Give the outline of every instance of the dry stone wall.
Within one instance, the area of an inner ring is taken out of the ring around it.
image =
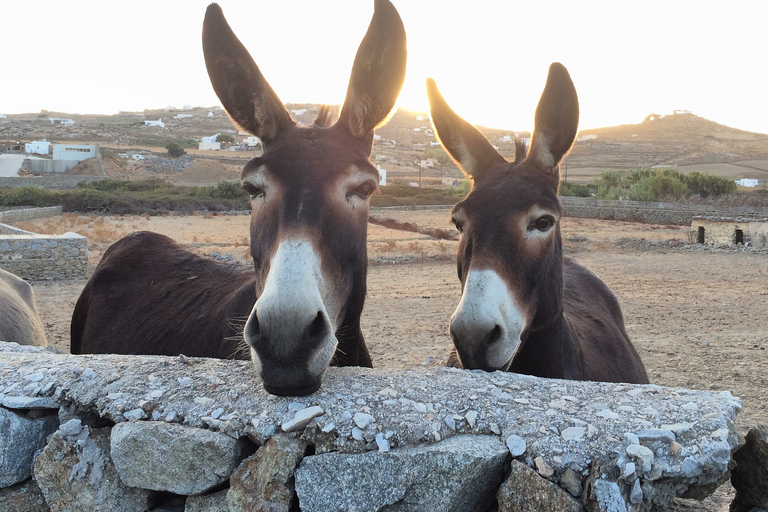
[[[116,510],[148,510],[162,505],[171,510],[474,511],[497,510],[642,511],[663,510],[674,496],[703,497],[727,477],[732,453],[739,443],[733,421],[742,404],[728,392],[716,393],[654,386],[548,380],[506,373],[437,368],[405,370],[346,368],[329,368],[319,391],[307,397],[275,397],[265,392],[250,362],[195,358],[110,355],[76,356],[0,342],[0,430],[0,509],[10,503],[40,503],[40,495],[52,510]]]
[[[86,237],[72,232],[68,232],[61,235],[41,235],[21,230],[4,224],[0,224],[0,268],[12,273],[24,279],[33,280],[80,279],[87,276],[88,250]]]

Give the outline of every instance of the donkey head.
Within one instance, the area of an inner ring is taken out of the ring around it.
[[[465,174],[473,180],[472,191],[453,208],[452,219],[461,234],[458,251],[458,275],[463,287],[462,297],[451,319],[450,332],[462,364],[466,368],[490,370],[507,369],[528,333],[545,326],[562,312],[562,258],[559,222],[561,209],[557,196],[559,181],[559,164],[573,144],[578,124],[578,98],[568,72],[560,63],[553,63],[535,115],[535,128],[527,155],[524,144],[517,142],[515,162],[508,162],[496,151],[480,132],[452,111],[431,79],[427,86],[433,123],[443,145]]]
[[[322,375],[329,364],[371,366],[360,330],[359,319],[365,294],[367,265],[366,238],[370,196],[377,188],[378,172],[369,160],[374,128],[383,122],[392,109],[404,81],[406,57],[406,36],[398,13],[388,0],[376,0],[373,18],[356,56],[345,100],[337,123],[330,125],[323,112],[312,127],[297,126],[248,53],[227,24],[218,5],[208,6],[203,29],[203,46],[209,77],[218,96],[234,123],[262,139],[263,155],[248,162],[241,175],[242,186],[251,196],[250,248],[258,278],[256,303],[245,326],[244,336],[268,392],[281,395],[312,394],[320,385]]]

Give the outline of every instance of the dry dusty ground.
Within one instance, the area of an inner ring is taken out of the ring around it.
[[[561,224],[567,253],[598,274],[613,289],[622,305],[627,329],[645,364],[654,384],[711,390],[730,390],[745,402],[737,424],[742,432],[759,423],[768,424],[768,286],[768,255],[745,252],[686,250],[625,243],[627,238],[660,241],[675,238],[688,242],[688,228],[585,219],[565,218]],[[439,242],[425,236],[369,225],[369,254],[371,260],[363,328],[375,365],[402,368],[443,363],[451,345],[446,326],[461,294],[455,268],[456,241]],[[239,261],[247,258],[248,216],[128,217],[64,216],[20,224],[22,228],[40,232],[78,231],[88,237],[94,266],[109,243],[138,228],[163,232],[203,253],[230,253]],[[85,281],[34,283],[39,308],[51,343],[67,349],[70,312]],[[419,212],[397,211],[376,212],[377,216],[415,223],[421,227],[450,229],[447,210]],[[731,491],[721,491],[714,504],[724,511]]]

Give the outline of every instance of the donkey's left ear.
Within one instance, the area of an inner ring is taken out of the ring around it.
[[[532,136],[531,145],[526,161],[535,165],[543,171],[555,174],[559,173],[558,166],[573,144],[577,132],[579,115],[578,97],[572,81],[566,68],[561,63],[553,63],[550,67],[545,87],[536,110],[534,132]]]
[[[354,137],[372,140],[373,129],[386,120],[398,97],[404,81],[407,55],[405,30],[398,12],[388,0],[375,0],[375,11],[367,32],[356,55],[345,100],[338,122],[346,127]]]

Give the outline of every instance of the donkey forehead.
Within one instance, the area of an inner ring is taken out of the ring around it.
[[[374,179],[379,175],[368,159],[370,147],[335,126],[330,128],[313,126],[306,128],[301,127],[289,130],[267,146],[263,155],[250,161],[243,170],[243,177],[258,171],[268,173],[278,179],[296,183],[298,178],[314,176],[325,179],[333,179],[333,175],[346,173],[353,167],[361,172],[368,172]]]
[[[476,181],[472,190],[465,199],[457,204],[454,208],[454,214],[460,211],[464,215],[480,215],[490,217],[505,217],[523,211],[527,211],[535,206],[558,213],[562,210],[557,197],[557,184],[549,177],[523,162],[517,165],[513,163],[500,166],[481,179]]]

